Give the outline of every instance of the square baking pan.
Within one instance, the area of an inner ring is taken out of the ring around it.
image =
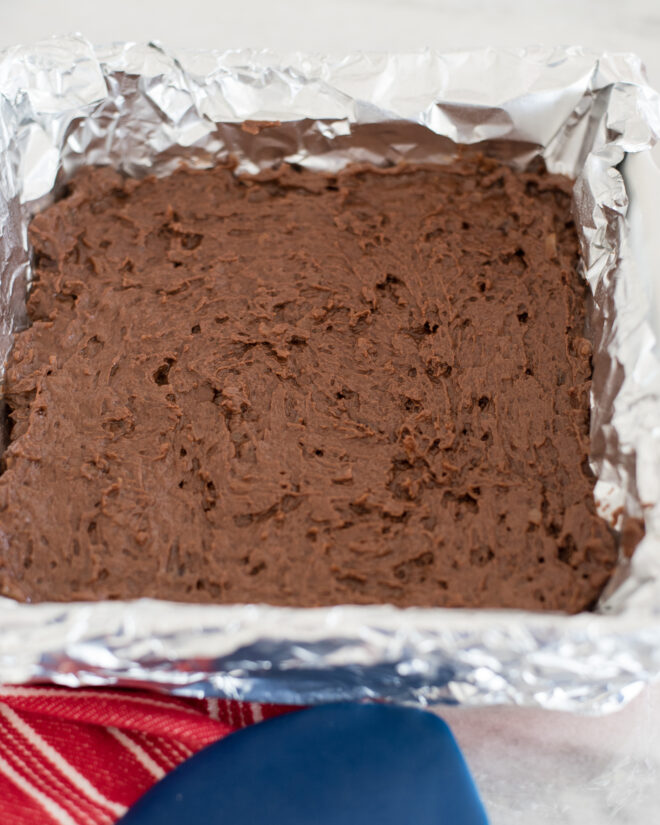
[[[408,54],[348,55],[331,58],[244,51],[170,53],[158,45],[120,44],[97,49],[78,36],[7,50],[0,58],[0,267],[0,355],[4,362],[14,331],[26,323],[25,298],[31,275],[27,228],[31,215],[48,204],[71,175],[83,165],[110,165],[129,175],[166,174],[182,163],[202,168],[232,156],[240,172],[255,172],[285,161],[313,169],[335,171],[350,163],[449,162],[464,144],[523,169],[541,157],[551,171],[575,177],[574,215],[580,236],[584,272],[592,294],[588,325],[595,350],[591,408],[591,465],[598,479],[595,493],[599,512],[621,530],[629,519],[644,519],[645,535],[631,561],[622,551],[616,572],[594,612],[572,616],[518,611],[342,606],[327,608],[283,608],[264,605],[196,606],[150,600],[31,605],[0,599],[0,681],[7,683],[50,682],[72,686],[112,684],[152,687],[172,692],[284,703],[307,703],[372,698],[428,704],[518,704],[599,714],[618,708],[660,670],[660,380],[657,213],[658,180],[649,153],[660,131],[660,102],[634,55],[594,55],[578,48],[489,50],[441,55],[430,51]]]

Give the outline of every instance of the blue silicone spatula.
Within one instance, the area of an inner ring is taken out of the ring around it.
[[[487,818],[466,765],[448,726],[435,715],[415,709],[380,705],[335,704],[317,707],[272,719],[235,733],[195,754],[147,792],[121,820],[121,825],[228,825],[434,825],[487,825]]]

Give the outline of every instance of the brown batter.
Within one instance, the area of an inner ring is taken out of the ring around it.
[[[498,606],[575,611],[591,606],[609,576],[617,558],[614,536],[595,513],[592,477],[587,463],[591,345],[584,337],[584,287],[577,274],[577,240],[570,216],[570,181],[554,175],[516,173],[491,161],[465,159],[447,168],[350,169],[334,177],[287,167],[254,179],[237,179],[231,170],[180,171],[165,179],[126,180],[110,170],[82,170],[66,196],[34,219],[29,233],[36,253],[35,280],[28,303],[32,327],[16,336],[5,380],[14,423],[0,486],[0,592],[27,601],[151,596],[202,602],[265,602],[290,605],[390,602],[400,605]]]

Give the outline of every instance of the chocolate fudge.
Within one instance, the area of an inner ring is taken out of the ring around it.
[[[288,165],[250,177],[224,166],[135,181],[103,167],[82,169],[62,198],[31,221],[35,276],[28,299],[29,327],[16,335],[3,387],[12,425],[0,483],[0,591],[23,601],[150,597],[210,603],[262,602],[297,606],[378,603],[412,606],[510,607],[575,612],[593,605],[617,561],[616,537],[595,511],[593,476],[588,463],[591,345],[585,334],[585,285],[578,273],[578,243],[570,212],[571,182],[543,171],[519,173],[490,159],[466,156],[448,166],[353,167],[333,176]]]

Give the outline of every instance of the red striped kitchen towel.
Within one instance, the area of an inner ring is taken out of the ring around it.
[[[4,686],[0,690],[0,825],[104,825],[115,822],[150,786],[193,753],[233,731],[258,721],[290,711],[291,707],[210,699],[184,699],[141,691]]]

